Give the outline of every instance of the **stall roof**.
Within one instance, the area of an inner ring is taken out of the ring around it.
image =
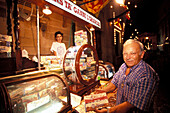
[[[30,1],[32,3],[33,3],[43,8],[46,6],[44,5],[48,5],[52,11],[60,14],[77,21],[81,23],[88,24],[90,24],[96,27],[97,28],[101,29],[101,24],[100,20],[90,14],[75,4],[68,0],[27,0]]]

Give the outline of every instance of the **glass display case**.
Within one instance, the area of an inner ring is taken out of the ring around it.
[[[70,87],[70,91],[77,94],[80,90],[83,92],[85,92],[85,90],[90,90],[87,88],[91,87],[89,85],[95,86],[94,83],[96,83],[96,79],[98,72],[99,65],[98,60],[97,52],[91,45],[85,44],[86,45],[79,46],[75,46],[68,48],[68,49],[64,57],[63,64],[63,71],[66,77],[71,83]]]
[[[6,79],[1,79],[0,82],[0,102],[1,100],[0,111],[2,113],[8,112],[17,113],[45,113],[49,112],[52,113],[63,112],[61,113],[71,110],[70,95],[69,88],[66,82],[60,76],[60,75],[52,73],[45,74],[34,73],[34,75],[29,76],[31,75],[25,76],[25,75],[17,77],[13,77]]]
[[[99,64],[99,67],[98,78],[102,80],[104,79],[108,79],[108,71],[106,67],[102,64]]]
[[[106,68],[108,71],[108,78],[110,79],[114,76],[115,72],[115,69],[112,63],[108,62],[104,62],[106,63],[104,64]]]
[[[95,81],[98,73],[98,66],[99,66],[98,62],[98,58],[96,50],[90,45],[86,44],[82,46],[74,46],[69,48],[66,53],[64,58],[63,65],[63,70],[66,77],[74,83],[78,84],[78,83],[82,84],[87,85]]]
[[[109,80],[113,77],[115,73],[115,69],[113,65],[111,63],[107,62],[103,63],[99,63],[99,68],[98,77],[102,80]]]

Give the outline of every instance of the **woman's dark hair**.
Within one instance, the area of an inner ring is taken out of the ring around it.
[[[57,35],[60,34],[61,34],[62,38],[63,37],[63,33],[62,33],[59,31],[58,30],[55,34],[55,39]]]

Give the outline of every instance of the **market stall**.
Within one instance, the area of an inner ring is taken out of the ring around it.
[[[78,6],[76,5],[72,2],[68,0],[54,1],[56,0],[40,0],[36,1],[28,0],[31,2],[43,8],[43,7],[47,6],[53,11],[63,15],[66,15],[66,17],[75,19],[76,21],[80,21],[78,22],[85,24],[83,25],[87,25],[87,24],[92,27],[93,25],[96,28],[100,29],[101,28],[101,24],[99,20],[87,12],[82,9]],[[39,29],[38,31],[39,27],[39,9],[37,9],[37,42],[40,42],[38,41],[39,39]],[[38,55],[38,62],[39,60],[38,65],[40,69],[40,55]],[[39,49],[39,47],[36,48]],[[38,53],[40,54],[39,51]],[[37,45],[39,45],[38,43]]]
[[[37,54],[38,59],[38,63],[34,62],[33,63],[30,59],[24,58],[22,58],[22,55],[21,40],[22,39],[20,34],[24,35],[23,34],[21,28],[20,29],[19,15],[27,21],[30,19],[29,14],[30,12],[26,13],[18,12],[19,7],[18,6],[18,2],[23,2],[18,0],[11,1],[13,0],[8,0],[7,3],[7,28],[8,32],[7,34],[8,36],[12,36],[12,43],[10,44],[11,50],[5,58],[1,58],[3,62],[0,63],[4,65],[1,65],[0,67],[2,67],[0,71],[0,73],[3,73],[3,77],[4,76],[21,73],[25,73],[24,69],[25,70],[27,70],[30,68],[35,68],[32,70],[40,70],[42,65],[40,63],[41,56],[40,47],[40,40],[41,40],[39,36],[40,27],[41,25],[42,28],[42,23],[40,26],[40,21],[38,20],[43,16],[39,14],[41,13],[42,14],[40,10],[46,8],[46,5],[53,12],[57,13],[61,15],[64,15],[63,19],[63,25],[65,20],[65,16],[66,18],[70,18],[77,22],[81,23],[81,24],[89,26],[93,26],[94,28],[99,29],[101,28],[101,24],[99,20],[81,8],[70,1],[68,0],[54,1],[56,0],[28,0],[26,4],[31,5],[31,11],[32,13],[32,10],[36,11],[36,15],[33,15],[33,17],[36,17],[36,38],[37,38],[36,42],[37,50],[35,51]],[[32,8],[32,4],[33,4],[37,7]],[[26,6],[24,4],[21,8],[22,8]],[[14,26],[12,29],[12,25]],[[25,4],[25,3],[26,2],[22,3]],[[26,7],[26,8],[30,8],[28,7]]]
[[[36,50],[37,52],[38,62],[34,62],[27,58],[22,56],[22,51],[20,45],[20,31],[18,13],[18,0],[11,0],[7,1],[8,13],[8,18],[7,16],[8,24],[8,35],[13,36],[11,22],[14,17],[14,38],[12,39],[11,50],[10,52],[11,56],[3,58],[1,65],[5,66],[3,69],[8,69],[3,74],[4,77],[1,76],[0,81],[0,103],[4,103],[1,106],[1,112],[38,112],[43,111],[50,110],[54,112],[69,112],[72,108],[70,100],[70,92],[83,96],[85,94],[90,94],[89,90],[92,91],[99,83],[97,79],[98,69],[98,58],[97,53],[94,47],[88,44],[79,45],[79,39],[74,39],[77,44],[75,47],[70,47],[67,52],[63,60],[57,58],[53,56],[41,56],[40,47],[39,21],[40,15],[39,9],[43,8],[47,5],[52,11],[73,19],[85,25],[92,26],[97,29],[101,29],[101,24],[99,20],[82,9],[78,6],[68,0],[63,0],[59,1],[53,0],[28,0],[32,5],[32,3],[36,5],[36,38],[37,46]],[[69,87],[65,81],[65,80],[69,79],[72,82]],[[61,74],[63,65],[64,76]],[[12,13],[12,8],[15,10]],[[14,14],[12,19],[11,14]],[[41,62],[45,59],[43,63]],[[10,68],[8,67],[10,64]],[[40,70],[43,68],[44,70]]]

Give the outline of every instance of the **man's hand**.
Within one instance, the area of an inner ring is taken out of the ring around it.
[[[101,92],[99,91],[103,92],[102,91],[107,93],[110,92],[114,91],[116,88],[116,86],[112,83],[110,82],[107,86],[100,88],[102,89],[97,89],[95,90]]]

